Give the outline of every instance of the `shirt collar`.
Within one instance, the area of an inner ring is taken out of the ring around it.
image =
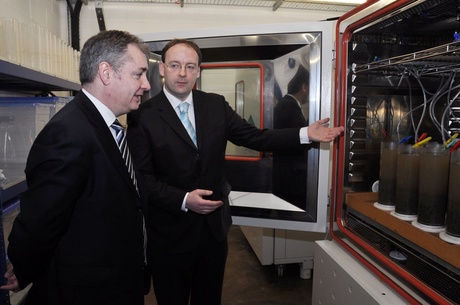
[[[82,89],[83,92],[89,99],[94,105],[101,115],[107,125],[107,127],[110,127],[117,117],[115,115],[110,109],[85,89]]]
[[[163,90],[168,100],[174,109],[176,109],[181,102],[188,102],[190,105],[189,111],[193,108],[193,104],[192,91],[185,100],[186,101],[182,101],[177,98],[170,93],[169,92],[166,88],[167,87],[163,86]]]
[[[108,127],[110,127],[114,121],[115,121],[116,117],[112,111],[105,105],[95,97],[82,87],[82,92],[87,96],[97,109],[103,118]]]
[[[300,102],[296,99],[296,97],[291,94],[286,94],[289,96],[293,98],[297,103],[300,108],[301,106]]]

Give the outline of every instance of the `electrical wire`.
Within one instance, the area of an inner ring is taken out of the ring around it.
[[[417,139],[423,122],[427,114],[433,124],[440,134],[444,143],[449,134],[449,130],[445,127],[446,117],[447,113],[452,114],[451,107],[454,102],[460,94],[460,91],[454,98],[450,98],[451,95],[455,90],[460,89],[460,85],[455,85],[456,71],[451,71],[446,79],[446,73],[442,73],[438,88],[434,92],[430,92],[422,82],[422,78],[426,77],[425,70],[426,66],[420,67],[413,65],[398,68],[401,74],[401,78],[399,84],[404,80],[407,82],[409,90],[409,101],[408,112],[402,116],[397,125],[396,132],[397,132],[398,140],[401,138],[401,123],[410,115],[411,124],[415,134],[415,139]],[[408,77],[409,75],[415,79],[422,91],[423,99],[423,103],[413,109],[412,89]],[[436,113],[437,106],[445,95],[448,102],[442,114],[440,119],[437,118]],[[422,107],[421,116],[417,125],[414,122],[414,112]],[[460,119],[454,118],[458,121],[460,121]]]

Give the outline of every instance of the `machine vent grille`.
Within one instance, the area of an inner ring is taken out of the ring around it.
[[[447,266],[441,265],[431,258],[429,253],[424,253],[423,249],[416,249],[416,245],[412,247],[407,241],[399,241],[395,238],[381,231],[370,222],[368,222],[351,213],[347,213],[347,227],[353,232],[368,243],[378,251],[397,263],[401,267],[440,294],[452,301],[459,302],[460,298],[460,270],[452,266]],[[391,251],[397,251],[408,259],[398,261],[390,257]]]

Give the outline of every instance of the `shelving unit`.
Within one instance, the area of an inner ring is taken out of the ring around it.
[[[78,91],[81,87],[79,84],[47,74],[16,64],[6,61],[0,59],[0,90],[5,92],[20,93],[18,92],[34,95],[42,92],[61,91]],[[12,182],[0,185],[0,215],[2,219],[0,223],[0,260],[1,266],[0,271],[1,277],[0,285],[4,284],[3,274],[6,272],[7,262],[5,240],[10,232],[12,223],[16,215],[19,211],[19,202],[11,202],[16,198],[27,188],[26,184],[25,177],[16,177]],[[9,292],[0,291],[0,304],[11,305]],[[6,206],[6,202],[10,203]]]
[[[0,90],[15,92],[32,92],[55,91],[78,91],[81,87],[79,84],[50,75],[12,63],[0,59]]]

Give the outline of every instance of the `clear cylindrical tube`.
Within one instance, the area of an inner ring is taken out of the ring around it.
[[[460,238],[460,178],[460,150],[457,150],[451,153],[450,169],[449,178],[448,201],[448,205],[446,219],[446,233],[453,236]]]
[[[387,210],[394,210],[395,204],[396,178],[397,159],[398,153],[398,144],[395,142],[382,142],[381,146],[379,183],[378,202],[377,207]]]
[[[411,221],[415,220],[417,217],[418,205],[419,181],[420,159],[419,148],[415,148],[408,144],[399,145],[397,161],[396,185],[395,206],[395,211],[394,215],[404,220]]]
[[[422,228],[427,230],[443,228],[445,224],[445,216],[447,205],[447,200],[449,173],[449,168],[450,152],[441,145],[436,143],[435,145],[428,145],[422,149],[420,157],[419,193],[417,222]]]

